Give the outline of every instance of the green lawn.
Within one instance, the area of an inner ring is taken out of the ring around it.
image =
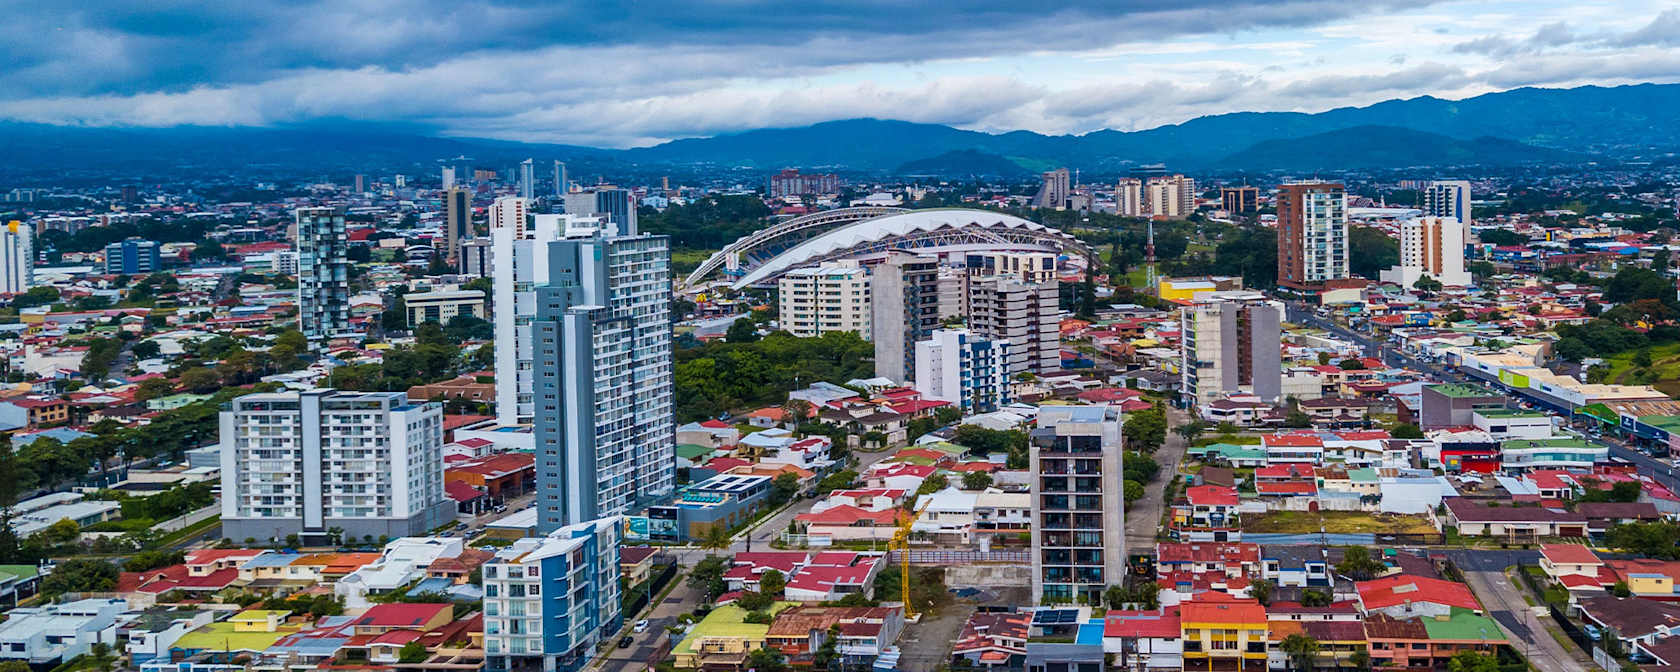
[[[1680,342],[1657,345],[1649,348],[1652,361],[1651,370],[1657,373],[1656,380],[1667,382],[1680,380]],[[1624,351],[1605,358],[1610,370],[1606,381],[1614,383],[1631,384],[1637,382],[1634,377],[1638,370],[1633,361],[1637,351]],[[1673,396],[1674,392],[1663,390]]]
[[[1390,515],[1378,515],[1354,511],[1330,511],[1316,512],[1274,511],[1258,515],[1244,515],[1244,532],[1261,533],[1289,533],[1294,534],[1317,533],[1322,529],[1330,533],[1436,533],[1435,528],[1422,516]]]
[[[680,275],[686,275],[691,272],[707,259],[716,250],[682,249],[673,249],[671,255],[673,272]]]

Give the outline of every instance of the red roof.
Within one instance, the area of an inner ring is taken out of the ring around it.
[[[872,521],[877,526],[896,524],[901,515],[908,515],[900,509],[892,508],[874,512],[849,505],[841,505],[816,513],[806,513],[797,515],[796,520],[812,523],[825,524],[853,524],[866,520]]]
[[[526,470],[534,470],[534,455],[530,453],[516,452],[492,455],[475,461],[450,467],[447,471],[471,473],[488,478],[497,478]]]
[[[1588,546],[1575,544],[1548,544],[1542,546],[1541,552],[1548,560],[1556,564],[1598,564],[1602,562]]]
[[[1262,442],[1267,446],[1294,447],[1322,447],[1324,441],[1316,434],[1275,434],[1262,437]]]
[[[1256,488],[1258,494],[1272,494],[1307,495],[1316,494],[1317,490],[1315,483],[1308,481],[1257,481]]]
[[[737,467],[748,466],[753,466],[752,462],[740,458],[718,457],[710,460],[702,467],[706,469],[720,472],[724,472]]]
[[[710,429],[728,429],[734,427],[727,423],[715,419],[701,422],[700,425]]]
[[[438,616],[439,612],[452,610],[454,605],[435,603],[389,603],[375,605],[351,622],[356,626],[417,627]]]
[[[494,416],[482,415],[445,415],[443,430],[447,432],[463,427],[494,419]]]
[[[1367,610],[1380,609],[1412,603],[1425,603],[1442,604],[1476,610],[1482,608],[1471,591],[1465,584],[1433,578],[1404,575],[1396,575],[1369,581],[1355,583],[1361,601]]]
[[[1108,611],[1104,619],[1103,638],[1177,638],[1182,636],[1180,628],[1181,620],[1179,606],[1164,607],[1157,611]]]
[[[446,495],[452,500],[458,503],[469,502],[485,496],[485,493],[463,481],[455,480],[446,481],[445,487]]]
[[[1267,619],[1265,608],[1254,601],[1240,601],[1221,596],[1225,593],[1206,593],[1197,595],[1195,600],[1180,605],[1181,621],[1188,623],[1265,623]]]
[[[1188,488],[1186,492],[1187,499],[1192,505],[1223,506],[1236,506],[1239,502],[1239,497],[1235,488],[1221,486],[1204,485]]]

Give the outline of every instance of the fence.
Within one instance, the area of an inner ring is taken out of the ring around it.
[[[1031,562],[1031,551],[979,551],[957,550],[910,550],[908,558],[911,564],[924,565],[991,564],[1027,564]],[[894,563],[901,562],[900,551],[893,551],[888,554],[888,561]]]

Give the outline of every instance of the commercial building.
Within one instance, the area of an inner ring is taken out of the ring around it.
[[[274,539],[297,533],[319,540],[336,527],[347,537],[398,537],[423,533],[452,519],[453,507],[444,494],[442,448],[442,408],[436,404],[413,404],[400,392],[344,392],[319,388],[313,391],[251,394],[233,399],[220,414],[222,509],[222,535],[231,539]]]
[[[1439,180],[1428,182],[1422,192],[1424,214],[1432,217],[1457,218],[1462,226],[1461,240],[1469,240],[1472,220],[1471,185],[1467,180]]]
[[[1146,216],[1145,204],[1142,180],[1133,177],[1119,179],[1116,188],[1116,211],[1118,215],[1135,217]]]
[[[838,260],[816,266],[792,270],[777,281],[778,320],[782,329],[801,337],[813,337],[832,332],[852,332],[867,340],[871,337],[872,320],[869,273],[855,260]]]
[[[1033,207],[1048,208],[1059,210],[1066,209],[1072,194],[1070,175],[1068,168],[1060,168],[1042,173],[1042,185],[1032,201]]]
[[[1003,276],[970,279],[967,304],[968,326],[977,335],[1011,342],[1008,373],[1011,377],[1024,373],[1042,374],[1060,369],[1060,312],[1058,304],[1058,283],[1054,281],[1033,284],[1025,283]]]
[[[531,322],[533,349],[535,434],[539,484],[538,529],[544,531],[625,512],[674,491],[675,447],[670,251],[667,236],[619,235],[612,224],[571,228],[562,239],[546,243],[544,250],[546,282],[535,288],[535,313]]]
[[[939,325],[939,272],[937,259],[892,249],[880,262],[871,265],[871,334],[877,375],[900,383],[907,382],[915,370],[915,344],[928,338]]]
[[[111,275],[125,275],[148,274],[162,269],[158,243],[136,237],[130,237],[124,240],[106,245],[104,251],[105,273]]]
[[[1042,283],[1057,280],[1056,254],[1039,252],[987,251],[967,254],[964,258],[967,273],[970,278],[997,276],[1009,277],[1025,283]]]
[[[350,328],[347,247],[348,243],[344,213],[336,208],[303,208],[296,212],[296,245],[299,255],[298,266],[299,328],[313,348],[330,339],[357,336]]]
[[[1144,185],[1145,215],[1157,217],[1178,218],[1188,217],[1195,209],[1196,197],[1196,188],[1195,181],[1182,175],[1150,177]]]
[[[1032,596],[1038,603],[1097,603],[1106,587],[1122,582],[1126,566],[1125,521],[1122,485],[1122,418],[1118,407],[1098,406],[1040,406],[1037,418],[1038,428],[1033,431],[1029,449],[1029,477],[1032,508]]]
[[[1410,290],[1421,277],[1427,276],[1446,286],[1470,286],[1472,281],[1464,262],[1465,229],[1457,219],[1432,216],[1408,219],[1400,222],[1399,239],[1400,264],[1382,272],[1379,278],[1384,282],[1392,282]]]
[[[473,239],[462,243],[457,254],[456,268],[460,274],[475,277],[490,277],[492,272],[492,241],[485,239]]]
[[[965,415],[993,412],[1012,402],[1007,367],[1012,344],[1006,340],[995,340],[977,336],[966,330],[941,330],[933,331],[930,339],[916,343],[916,367],[915,388],[925,400],[950,402],[960,407]]]
[[[1197,404],[1206,404],[1229,394],[1247,390],[1265,401],[1276,401],[1281,393],[1281,323],[1284,313],[1283,304],[1269,299],[1260,292],[1238,290],[1210,292],[1196,296],[1189,307],[1182,310],[1181,371],[1182,392]]]
[[[1188,303],[1199,297],[1212,292],[1242,290],[1243,282],[1241,277],[1233,276],[1195,276],[1193,277],[1167,278],[1159,279],[1157,292],[1160,299],[1182,303]]]
[[[565,197],[565,212],[570,215],[598,217],[611,224],[616,225],[619,235],[634,235],[638,232],[636,204],[629,190],[615,187],[602,186],[580,191],[569,192]]]
[[[1445,428],[1473,426],[1476,413],[1506,408],[1506,397],[1480,385],[1455,383],[1423,386],[1421,393],[1419,427],[1425,431]]]
[[[464,315],[482,319],[486,318],[483,292],[478,290],[457,290],[406,294],[403,298],[407,309],[408,323],[411,328],[428,321],[445,325],[458,316]]]
[[[471,218],[472,211],[471,204],[472,193],[469,189],[462,187],[449,187],[444,190],[444,227],[446,247],[446,258],[450,260],[459,260],[460,248],[464,241],[472,237]]]
[[[1348,231],[1345,188],[1341,183],[1299,182],[1280,186],[1277,197],[1278,284],[1289,289],[1314,290],[1321,288],[1325,282],[1348,277]]]
[[[528,158],[520,163],[519,170],[519,174],[518,189],[520,197],[529,200],[533,200],[535,196],[534,192],[535,188],[534,165],[533,159]]]
[[[622,626],[619,580],[620,517],[611,517],[563,527],[543,537],[520,539],[501,549],[482,566],[485,666],[488,671],[537,670],[565,672],[579,669],[593,657],[595,649]]]
[[[769,193],[772,198],[805,195],[830,194],[839,192],[841,183],[837,174],[802,174],[796,169],[785,169],[769,178]]]
[[[1240,215],[1257,213],[1259,207],[1258,203],[1259,193],[1258,188],[1250,186],[1243,186],[1239,187],[1221,187],[1221,208],[1233,215]]]

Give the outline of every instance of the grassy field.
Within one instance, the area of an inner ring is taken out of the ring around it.
[[[1653,363],[1649,369],[1655,375],[1651,384],[1672,397],[1680,393],[1680,343],[1668,343],[1648,348]],[[1637,351],[1625,351],[1605,358],[1609,371],[1605,381],[1620,384],[1635,384],[1639,382],[1642,369],[1633,363]]]
[[[686,249],[673,249],[672,254],[672,265],[673,273],[680,275],[686,275],[691,272],[716,251],[712,250]]]
[[[1224,435],[1199,437],[1189,445],[1196,447],[1200,447],[1215,444],[1248,445],[1259,445],[1262,440],[1262,436],[1238,435],[1228,434]]]
[[[1294,534],[1317,533],[1321,528],[1328,533],[1436,533],[1435,528],[1422,516],[1382,515],[1351,511],[1296,512],[1292,511],[1275,511],[1259,515],[1244,515],[1243,528],[1245,532],[1260,533],[1287,533]]]

